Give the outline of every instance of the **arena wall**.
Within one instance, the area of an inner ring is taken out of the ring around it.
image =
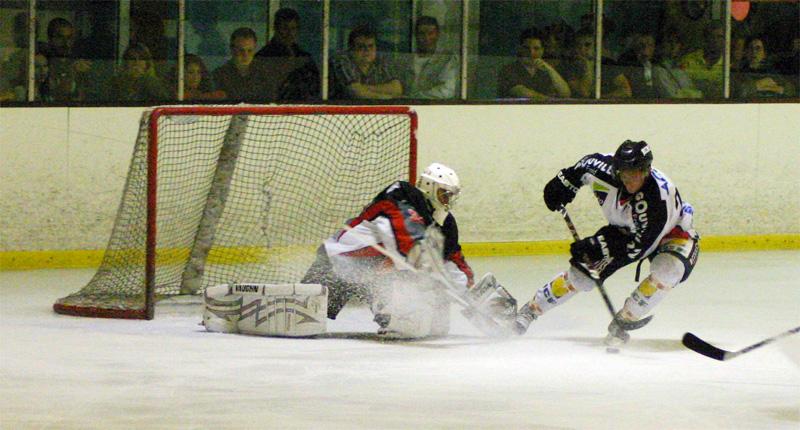
[[[656,155],[654,164],[676,182],[684,199],[692,203],[696,211],[695,224],[707,243],[722,249],[746,245],[765,248],[800,248],[800,104],[669,104],[665,105],[508,105],[418,106],[419,168],[435,160],[452,166],[462,178],[463,193],[455,210],[466,249],[476,254],[499,254],[548,252],[562,249],[569,235],[560,217],[547,211],[541,199],[541,188],[557,171],[590,152],[612,152],[624,139],[647,140]],[[81,266],[95,264],[106,245],[125,179],[142,108],[1,108],[0,119],[0,268]],[[579,229],[586,235],[602,225],[602,216],[589,192],[581,192],[570,210]]]

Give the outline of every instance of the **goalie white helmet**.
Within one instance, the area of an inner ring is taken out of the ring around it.
[[[460,194],[460,181],[454,170],[439,163],[431,163],[422,173],[419,178],[416,186],[426,197],[431,203],[434,209],[433,217],[437,224],[442,225],[450,209]]]

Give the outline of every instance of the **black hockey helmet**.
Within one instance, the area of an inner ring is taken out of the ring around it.
[[[648,144],[644,141],[636,141],[627,140],[622,143],[613,156],[613,167],[617,173],[621,170],[649,170],[652,163],[653,157],[652,152]]]

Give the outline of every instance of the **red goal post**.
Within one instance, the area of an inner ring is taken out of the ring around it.
[[[137,141],[108,247],[98,272],[84,288],[54,303],[56,313],[94,317],[152,319],[158,298],[183,294],[197,294],[210,285],[228,282],[282,283],[298,282],[314,258],[316,247],[349,217],[355,216],[374,195],[394,180],[415,180],[417,114],[406,106],[168,106],[152,108],[142,115]]]

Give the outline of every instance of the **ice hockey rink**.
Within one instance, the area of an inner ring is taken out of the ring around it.
[[[288,339],[209,333],[200,325],[200,309],[193,306],[161,306],[153,321],[107,320],[56,315],[51,308],[53,301],[82,287],[94,270],[0,271],[0,427],[4,429],[176,429],[377,428],[684,429],[800,429],[800,336],[793,336],[722,363],[683,348],[679,339],[687,330],[724,349],[737,350],[800,324],[800,251],[766,251],[741,253],[704,253],[689,281],[676,289],[657,308],[652,323],[637,332],[619,354],[608,353],[601,343],[609,317],[598,292],[583,293],[535,322],[526,335],[505,340],[486,339],[453,310],[453,329],[447,338],[414,341],[382,341],[373,334],[376,327],[367,308],[347,307],[336,321],[328,321],[328,335],[309,339]],[[521,302],[529,299],[532,292],[565,266],[564,258],[559,256],[471,258],[476,273],[491,271]],[[606,283],[609,293],[618,306],[633,287],[633,267],[628,267]]]

